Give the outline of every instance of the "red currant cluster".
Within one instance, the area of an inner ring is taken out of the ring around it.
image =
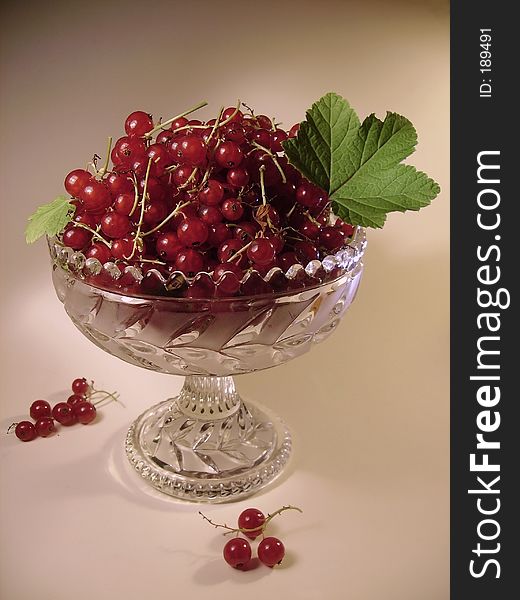
[[[204,122],[184,117],[195,109],[155,126],[152,117],[143,111],[132,112],[124,122],[126,135],[117,140],[112,150],[108,152],[105,167],[98,169],[96,156],[91,164],[94,172],[77,168],[66,176],[65,187],[77,210],[62,235],[64,245],[100,261],[101,264],[114,263],[122,275],[108,281],[104,271],[94,277],[92,283],[101,287],[116,287],[126,293],[166,293],[156,274],[160,273],[162,280],[179,271],[190,279],[169,293],[190,298],[228,297],[240,294],[268,293],[274,288],[261,277],[277,266],[285,273],[292,265],[305,265],[343,247],[355,228],[332,215],[331,204],[326,193],[309,182],[287,162],[281,142],[297,134],[298,124],[286,132],[267,115],[256,115],[248,107],[245,115],[238,107],[221,110],[217,118]],[[125,270],[128,266],[139,266],[145,278],[137,281]],[[246,272],[256,271],[261,276],[243,279]],[[109,171],[108,153],[114,166]],[[197,277],[201,272],[210,276]]]
[[[70,426],[77,423],[88,424],[95,419],[97,412],[96,405],[110,398],[116,400],[115,394],[93,389],[93,381],[90,385],[85,378],[77,378],[72,383],[72,393],[66,402],[59,402],[53,408],[46,400],[35,400],[30,407],[30,415],[34,422],[22,421],[11,426],[9,430],[15,425],[15,436],[22,441],[31,441],[37,437],[47,437],[56,431],[55,421],[64,426]],[[93,403],[94,394],[101,394],[105,396]]]
[[[301,509],[291,506],[285,506],[280,509],[266,516],[258,508],[248,508],[239,515],[237,528],[231,528],[224,524],[215,523],[200,512],[203,518],[215,527],[225,528],[228,533],[236,532],[237,536],[226,543],[223,550],[224,559],[229,565],[238,569],[248,570],[252,555],[251,543],[246,539],[237,535],[241,533],[251,540],[255,540],[258,536],[263,536],[257,548],[258,560],[269,568],[281,563],[285,555],[285,548],[282,542],[276,537],[264,537],[264,532],[269,521],[277,515],[287,510],[297,510],[302,513]]]

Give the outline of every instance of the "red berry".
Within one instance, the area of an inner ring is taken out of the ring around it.
[[[178,145],[175,146],[173,157],[176,162],[193,166],[200,166],[205,162],[207,153],[207,148],[203,140],[195,136],[184,136],[179,141]]]
[[[37,437],[36,427],[31,422],[27,421],[21,421],[16,425],[15,432],[16,437],[22,441],[26,442],[31,441]]]
[[[134,189],[131,178],[127,174],[111,173],[108,177],[106,181],[107,186],[112,196],[116,197],[121,194],[132,193]]]
[[[226,180],[228,184],[234,187],[238,188],[246,186],[249,182],[249,174],[247,170],[241,167],[236,167],[238,168],[229,169],[226,175]]]
[[[319,241],[321,245],[329,251],[333,251],[337,250],[343,246],[345,242],[345,236],[343,232],[338,228],[328,226],[323,228],[320,232],[319,237]]]
[[[163,145],[157,143],[149,146],[146,152],[147,159],[152,158],[152,162],[155,166],[155,169],[158,174],[163,174],[166,167],[170,166],[172,163],[172,159],[170,154],[166,147]]]
[[[232,296],[236,294],[240,287],[240,282],[243,276],[243,271],[236,264],[227,262],[229,263],[222,263],[215,267],[213,274],[213,279],[217,285],[217,289],[219,293],[219,296]]]
[[[187,276],[191,277],[195,275],[200,271],[201,271],[204,265],[204,260],[200,252],[193,249],[186,249],[179,252],[175,260],[175,267]]]
[[[213,179],[209,179],[206,183],[203,189],[199,192],[198,197],[199,201],[203,204],[209,206],[216,206],[220,203],[223,198],[224,194],[224,189],[222,185],[219,181]]]
[[[198,246],[206,242],[208,235],[208,227],[200,218],[190,217],[183,220],[177,228],[177,235],[180,242],[186,246]]]
[[[147,202],[145,208],[143,218],[144,223],[151,227],[155,226],[164,220],[168,213],[168,206],[164,200],[157,199],[155,200],[151,200]]]
[[[149,132],[153,127],[153,121],[150,115],[143,111],[135,111],[128,116],[125,122],[125,131],[128,136],[135,136],[140,137]]]
[[[310,261],[315,260],[319,258],[319,254],[317,249],[315,245],[310,242],[303,241],[295,242],[294,250],[298,259],[302,264],[307,265]]]
[[[174,261],[178,254],[183,248],[183,244],[179,240],[177,236],[174,232],[170,231],[158,236],[156,243],[156,250],[159,257],[168,261]]]
[[[36,420],[45,417],[51,417],[51,406],[47,401],[43,400],[36,400],[31,404],[30,409],[30,415],[32,419]]]
[[[113,205],[114,210],[118,213],[127,216],[129,216],[132,211],[134,207],[135,201],[135,193],[126,192],[116,196]]]
[[[211,246],[218,248],[224,241],[228,240],[232,236],[231,232],[228,228],[224,223],[217,223],[208,227],[208,236],[207,243]]]
[[[111,253],[114,258],[119,260],[123,260],[131,256],[133,251],[133,241],[128,238],[113,240],[111,248]]]
[[[243,538],[238,537],[228,541],[225,545],[223,551],[223,555],[226,562],[231,566],[235,568],[243,568],[248,563],[251,558],[251,547],[248,541]]]
[[[256,539],[262,532],[262,527],[265,522],[265,515],[259,510],[255,508],[247,508],[239,515],[238,522],[238,527],[241,529],[250,529],[257,528],[253,531],[242,532],[249,538]]]
[[[172,171],[172,179],[175,185],[179,187],[186,185],[189,179],[193,186],[196,186],[200,181],[200,175],[197,171],[193,176],[194,167],[190,165],[179,165],[176,169]]]
[[[283,151],[282,142],[288,138],[288,134],[281,129],[276,129],[271,135],[271,145],[270,147],[272,151],[277,153]]]
[[[253,132],[252,140],[261,146],[265,148],[269,148],[271,144],[271,133],[265,129],[258,129]]]
[[[78,197],[83,188],[89,183],[92,178],[92,174],[87,171],[83,169],[77,169],[72,171],[66,176],[64,184],[66,190],[70,195],[74,197]]]
[[[105,264],[106,262],[110,261],[111,255],[111,251],[105,244],[101,243],[93,243],[87,250],[84,255],[88,258],[95,258],[101,262],[101,264]]]
[[[55,430],[54,420],[49,417],[42,417],[36,421],[35,426],[36,434],[42,437],[47,437],[52,434]]]
[[[272,537],[266,537],[259,543],[257,551],[259,560],[267,566],[272,567],[278,564],[280,564],[285,554],[285,549],[283,543],[278,538]]]
[[[77,394],[73,394],[67,399],[67,403],[72,406],[81,402],[85,401],[85,397],[82,395]]]
[[[243,118],[243,113],[239,110],[236,109],[236,107],[227,107],[223,112],[221,118],[222,121],[224,121],[231,117],[233,115],[234,115],[230,120],[231,123],[237,122],[241,122]],[[235,113],[236,110],[236,115]]]
[[[70,227],[64,231],[62,238],[64,245],[71,248],[75,250],[80,250],[84,248],[90,241],[92,237],[92,233],[87,230],[83,228],[77,227]]]
[[[231,239],[227,240],[220,245],[217,252],[217,256],[218,260],[222,263],[228,262],[244,245],[242,241],[236,238]],[[247,263],[247,260],[244,253],[239,256],[239,260],[235,263],[242,267]]]
[[[65,402],[62,402],[55,405],[52,410],[52,417],[61,424],[65,426],[69,426],[74,424],[78,421],[74,413],[71,405]]]
[[[83,401],[73,405],[73,411],[75,416],[80,423],[85,424],[89,424],[95,419],[96,415],[96,410],[95,406],[91,403],[87,401]]]
[[[217,149],[214,157],[217,164],[222,167],[231,168],[237,167],[241,162],[243,158],[243,151],[235,142],[229,141],[224,141]]]
[[[247,250],[247,256],[252,262],[258,265],[267,265],[273,262],[276,254],[274,245],[268,238],[259,238],[254,240]]]
[[[296,137],[299,131],[300,127],[300,123],[296,123],[298,124],[293,125],[289,131],[288,137],[291,138]]]
[[[83,204],[87,212],[94,213],[98,213],[107,209],[111,203],[111,197],[107,187],[102,183],[93,179],[84,186],[79,195],[79,197]]]
[[[201,205],[198,211],[198,214],[201,220],[208,225],[213,225],[219,223],[223,220],[223,216],[221,211],[215,206],[211,206]]]
[[[319,189],[308,181],[304,181],[296,190],[296,200],[301,204],[306,207],[311,208],[315,206],[318,202]]]
[[[172,122],[170,126],[172,130],[176,130],[177,129],[185,126],[188,124],[188,120],[184,117],[179,117]]]
[[[227,220],[232,221],[237,221],[241,219],[244,213],[244,208],[242,204],[238,199],[234,198],[228,198],[222,203],[221,207],[221,211],[223,215]]]
[[[129,232],[131,225],[128,217],[114,211],[110,211],[103,216],[101,220],[101,230],[106,236],[113,239],[122,238]]]

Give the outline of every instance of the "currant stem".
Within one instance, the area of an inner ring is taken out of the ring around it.
[[[259,169],[260,179],[261,192],[263,205],[267,205],[267,201],[265,187],[264,179],[265,165],[261,165]]]
[[[137,246],[138,240],[141,236],[141,228],[143,223],[145,204],[146,200],[147,188],[149,176],[152,161],[151,157],[148,162],[145,179],[141,204],[141,208],[140,217],[135,237],[134,239],[132,251],[130,257],[124,257],[128,260],[132,259],[135,253]]]
[[[169,222],[171,218],[172,218],[181,211],[181,209],[190,204],[191,202],[189,201],[182,204],[177,205],[175,209],[160,223],[152,229],[148,231],[143,233],[141,237],[145,237],[157,231],[162,228],[165,224]],[[161,264],[166,264],[165,262]]]
[[[216,528],[223,528],[227,530],[224,534],[225,535],[232,533],[245,533],[261,531],[262,535],[268,523],[276,516],[287,510],[296,510],[301,513],[303,513],[303,510],[297,507],[290,505],[283,506],[276,511],[270,514],[268,514],[264,522],[260,527],[248,528],[233,528],[226,525],[228,524],[220,524],[216,523],[207,517],[199,510],[199,514],[209,523]]]
[[[156,132],[162,129],[173,122],[178,119],[186,116],[208,105],[208,101],[202,101],[193,107],[157,125],[150,131],[146,133],[143,137],[149,138]]]
[[[254,240],[253,240],[244,246],[230,257],[226,262],[231,262],[233,261],[240,256],[250,247]]]
[[[107,150],[106,157],[104,165],[97,173],[98,176],[103,177],[107,172],[109,164],[113,138],[110,136],[108,137]]]
[[[79,227],[85,229],[93,234],[93,238],[94,237],[103,243],[109,248],[111,248],[111,244],[104,238],[95,230],[85,224],[80,222],[76,222],[74,226]]]
[[[8,428],[6,432],[6,434],[11,434],[18,424],[18,422],[13,422]]]
[[[273,161],[273,162],[280,173],[282,177],[282,182],[285,184],[287,181],[285,174],[283,170],[278,162],[277,157],[268,149],[254,141],[253,140],[252,145],[255,147],[263,151],[270,156]]]

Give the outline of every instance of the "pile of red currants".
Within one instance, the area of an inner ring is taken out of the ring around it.
[[[227,297],[280,291],[275,287],[287,284],[265,281],[265,275],[276,266],[284,273],[292,266],[321,259],[342,248],[353,234],[354,228],[333,215],[327,194],[306,180],[287,160],[281,142],[296,135],[299,125],[285,131],[269,117],[255,114],[252,110],[240,104],[220,111],[217,118],[204,122],[186,117],[191,111],[157,125],[147,112],[135,111],[125,121],[125,135],[109,146],[105,167],[98,168],[96,156],[90,170],[76,169],[66,176],[65,187],[76,210],[61,236],[64,245],[116,270],[116,276],[108,279],[102,270],[92,278],[92,283],[101,287],[114,287],[127,293],[166,294],[191,298]],[[166,287],[162,284],[176,273],[183,273],[182,285]],[[144,277],[136,280],[127,268],[136,266]],[[108,154],[113,162],[109,169]],[[254,272],[256,277],[244,277]]]
[[[55,421],[64,426],[70,426],[77,423],[90,424],[96,417],[97,412],[96,405],[108,398],[117,399],[114,394],[93,389],[93,381],[90,385],[85,378],[77,378],[72,383],[72,393],[65,402],[59,402],[53,407],[45,400],[40,399],[33,402],[30,407],[30,415],[34,422],[25,420],[14,424],[16,437],[22,441],[31,441],[38,437],[47,437],[56,431]],[[94,403],[93,399],[94,394],[104,394],[102,398]]]

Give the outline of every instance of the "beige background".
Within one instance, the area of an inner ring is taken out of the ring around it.
[[[127,409],[109,406],[97,426],[66,431],[51,439],[21,445],[13,436],[0,435],[1,491],[0,597],[6,600],[109,598],[131,600],[150,595],[159,600],[180,596],[196,598],[291,597],[314,600],[439,600],[448,598],[448,456],[449,62],[448,2],[337,1],[236,3],[215,1],[115,2],[2,2],[1,156],[2,365],[0,431],[25,414],[30,402],[39,396],[63,399],[69,380],[84,375],[121,392]],[[44,242],[28,249],[22,239],[26,219],[35,206],[61,194],[64,175],[104,149],[107,135],[120,136],[125,115],[138,108],[166,118],[203,99],[210,101],[209,116],[222,104],[234,104],[237,97],[290,126],[316,98],[332,89],[348,98],[361,116],[393,109],[412,119],[419,133],[419,148],[409,161],[438,180],[443,190],[432,206],[418,213],[392,215],[383,231],[370,231],[365,274],[356,302],[333,337],[306,356],[280,368],[239,378],[240,391],[275,408],[291,426],[295,440],[294,458],[286,477],[251,501],[206,509],[214,519],[232,521],[241,508],[252,504],[269,511],[285,503],[300,504],[306,514],[281,516],[274,529],[285,541],[289,553],[283,569],[236,573],[220,560],[222,541],[196,516],[197,509],[148,492],[126,466],[121,445],[127,426],[146,406],[178,390],[182,380],[139,370],[97,350],[73,328],[53,293]]]

